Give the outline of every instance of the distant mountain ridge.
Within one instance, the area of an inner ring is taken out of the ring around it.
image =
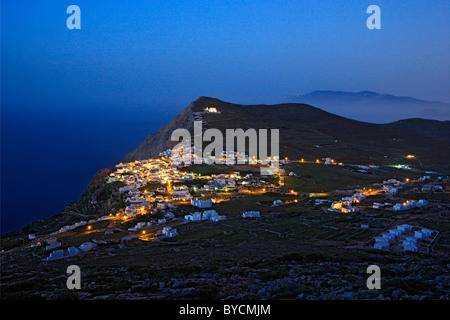
[[[351,92],[337,91],[314,91],[304,95],[297,95],[288,99],[289,102],[304,103],[316,106],[326,111],[357,120],[375,123],[386,123],[408,118],[420,118],[445,121],[450,119],[450,104],[442,102],[420,100],[412,97],[396,96],[388,94],[381,94],[369,91],[364,91],[355,93]]]
[[[170,137],[173,130],[177,128],[185,128],[192,131],[194,118],[194,112],[201,112],[207,107],[215,106],[221,114],[203,114],[204,128],[216,128],[225,133],[225,129],[249,128],[262,129],[278,128],[280,132],[280,156],[296,158],[304,157],[310,159],[331,157],[343,162],[366,163],[383,163],[387,158],[391,161],[397,161],[407,154],[411,153],[417,155],[423,164],[447,166],[449,162],[450,138],[450,121],[444,121],[417,119],[408,119],[386,124],[378,124],[363,122],[342,117],[306,104],[288,103],[273,105],[243,105],[235,104],[208,97],[200,97],[186,108],[173,120],[165,126],[159,129],[157,133],[151,135],[139,146],[126,157],[125,161],[131,161],[158,156],[159,152],[174,146],[177,142],[171,142]]]

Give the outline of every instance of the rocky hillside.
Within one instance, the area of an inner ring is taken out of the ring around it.
[[[194,102],[182,111],[181,111],[179,115],[166,125],[160,128],[158,132],[147,137],[144,142],[133,151],[126,156],[125,162],[130,162],[135,160],[158,157],[160,152],[174,146],[174,144],[170,142],[170,138],[173,131],[178,128],[184,128],[191,130],[193,127],[194,118],[192,109],[196,102]]]

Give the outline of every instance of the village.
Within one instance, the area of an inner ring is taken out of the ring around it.
[[[448,241],[445,233],[450,207],[447,201],[448,177],[437,172],[417,171],[380,166],[348,165],[329,158],[317,159],[284,159],[274,176],[261,175],[260,164],[242,166],[210,165],[176,166],[165,153],[158,158],[119,164],[105,176],[102,184],[115,194],[117,206],[106,214],[79,220],[55,229],[50,233],[30,234],[23,249],[33,261],[38,261],[48,270],[63,268],[68,264],[79,264],[88,269],[86,284],[81,296],[90,299],[120,299],[218,297],[225,299],[240,299],[244,297],[270,297],[297,287],[290,296],[299,299],[331,298],[346,299],[352,298],[377,299],[405,297],[405,292],[399,289],[390,295],[368,292],[362,288],[354,289],[354,272],[363,272],[367,266],[367,256],[382,264],[384,273],[411,272],[427,279],[433,271],[434,259],[442,259],[448,250]],[[225,294],[217,291],[202,293],[203,288],[217,288],[228,288]],[[221,265],[210,270],[204,267],[207,260]],[[410,298],[421,299],[428,293],[421,291]],[[176,267],[178,271],[166,274],[165,266]],[[332,287],[316,289],[318,283],[326,283]],[[138,272],[139,276],[131,281],[127,275]],[[97,199],[91,206],[98,207],[101,200]],[[413,259],[420,261],[420,265],[410,264]],[[143,261],[143,266],[136,266],[134,261]],[[356,271],[340,271],[348,266]],[[327,254],[317,253],[318,246]],[[331,182],[337,174],[339,183]],[[267,259],[268,250],[275,257]],[[312,288],[302,292],[304,285]],[[317,180],[321,175],[326,181]],[[274,262],[277,268],[269,267]],[[434,281],[441,283],[438,276]],[[112,271],[113,277],[106,276]]]
[[[117,164],[106,178],[106,183],[118,190],[121,206],[106,215],[64,226],[48,234],[41,235],[29,234],[30,248],[43,247],[51,254],[43,260],[48,261],[77,256],[96,250],[98,244],[106,244],[105,240],[91,239],[75,246],[66,245],[61,249],[62,242],[57,239],[73,234],[94,234],[100,232],[111,241],[126,244],[134,241],[153,242],[180,236],[179,228],[192,223],[225,223],[229,220],[259,220],[266,216],[279,217],[281,213],[272,211],[278,208],[300,208],[321,212],[326,217],[356,217],[361,223],[348,225],[344,229],[329,223],[323,225],[325,232],[317,232],[313,238],[325,241],[348,239],[362,239],[356,243],[357,247],[410,252],[430,252],[440,232],[416,225],[402,224],[394,228],[396,217],[402,217],[404,213],[417,212],[429,206],[430,202],[417,196],[445,193],[449,178],[432,171],[413,171],[405,164],[390,165],[399,173],[411,172],[415,178],[409,177],[401,179],[390,178],[368,184],[372,177],[381,172],[379,165],[344,164],[330,157],[319,159],[281,159],[278,167],[270,166],[260,159],[250,159],[246,154],[224,151],[216,157],[223,161],[224,165],[216,166],[212,162],[202,158],[186,163],[174,162],[172,156],[175,150],[167,149],[159,154],[159,158]],[[307,167],[306,173],[316,171],[318,175],[328,171],[344,173],[355,177],[355,186],[349,190],[335,189],[330,192],[305,192],[301,180],[309,175],[297,169]],[[250,206],[240,205],[239,214],[231,217],[226,209],[226,202],[239,204],[244,199],[257,199],[270,195],[270,201],[256,201]],[[202,114],[220,114],[216,107],[206,107],[204,111],[194,113],[195,120],[204,122]],[[247,165],[234,166],[236,160],[245,160]],[[195,147],[191,145],[190,156],[196,158]],[[439,205],[441,213],[446,214],[448,207]],[[415,159],[414,155],[404,155],[407,160]],[[385,216],[379,219],[379,212],[383,212]],[[266,175],[262,173],[271,171],[272,175]],[[97,201],[91,201],[91,205],[97,205]],[[303,224],[310,225],[305,219]]]
[[[323,214],[351,215],[376,212],[380,210],[396,214],[426,207],[430,203],[424,199],[415,200],[397,196],[407,188],[407,194],[443,192],[443,185],[448,184],[448,177],[425,175],[415,180],[407,178],[403,181],[389,179],[368,186],[346,190],[335,190],[331,193],[306,193],[299,190],[288,189],[285,179],[297,179],[297,173],[288,170],[293,163],[306,164],[306,160],[282,160],[277,173],[273,177],[262,176],[255,172],[232,171],[206,174],[190,171],[188,166],[173,164],[170,159],[170,150],[166,150],[158,159],[150,159],[128,163],[119,163],[106,179],[106,183],[117,186],[123,200],[124,206],[116,211],[100,217],[67,225],[47,235],[29,235],[30,248],[45,246],[50,253],[46,261],[78,256],[96,249],[98,243],[105,243],[94,239],[76,246],[71,246],[63,250],[58,237],[65,236],[75,230],[88,233],[96,231],[101,223],[104,236],[112,235],[120,229],[119,225],[127,225],[126,232],[120,239],[121,244],[133,241],[158,241],[179,236],[178,227],[191,223],[222,223],[227,220],[227,215],[222,215],[216,211],[225,202],[235,199],[271,195],[274,200],[270,207],[274,208],[298,204],[306,199],[312,199],[312,206],[323,210]],[[404,251],[427,251],[428,247],[417,244],[429,239],[435,240],[439,232],[422,228],[409,226],[402,229],[378,230],[373,238],[373,248],[381,250],[398,250],[400,241]],[[330,158],[309,161],[310,165],[347,167],[351,170],[357,170],[359,174],[365,174],[369,170],[377,170],[376,166],[345,165]],[[261,211],[242,208],[239,215],[241,219],[259,219],[264,215]],[[362,223],[356,234],[371,228],[369,223]],[[189,210],[188,214],[174,214],[180,206]],[[380,196],[389,201],[379,202]],[[276,195],[283,199],[276,199]],[[360,244],[367,247],[367,243]],[[277,212],[270,215],[276,216]]]

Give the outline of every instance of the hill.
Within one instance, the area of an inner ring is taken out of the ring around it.
[[[200,97],[186,108],[173,120],[154,134],[149,136],[138,148],[127,155],[125,161],[130,161],[158,156],[159,152],[171,147],[176,143],[170,141],[170,135],[175,128],[185,128],[192,131],[195,112],[201,112],[207,107],[215,107],[221,112],[217,114],[203,114],[204,128],[217,128],[224,133],[225,129],[248,128],[263,129],[278,128],[280,132],[280,157],[313,159],[327,157],[332,157],[338,161],[371,164],[385,164],[390,162],[395,163],[399,161],[405,162],[404,155],[413,154],[425,165],[433,165],[448,166],[449,140],[450,121],[411,119],[385,124],[376,124],[349,119],[325,111],[307,104],[289,103],[273,105],[244,105],[234,104],[208,97]]]

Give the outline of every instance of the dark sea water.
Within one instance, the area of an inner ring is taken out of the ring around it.
[[[74,117],[68,116],[63,117],[43,115],[25,116],[12,112],[2,112],[1,119],[1,230],[2,234],[22,227],[34,221],[54,215],[62,211],[69,202],[77,200],[95,173],[102,168],[111,168],[118,163],[150,134],[156,132],[158,128],[169,122],[180,110],[157,109],[160,111],[142,112],[131,114],[127,113],[87,115]]]

